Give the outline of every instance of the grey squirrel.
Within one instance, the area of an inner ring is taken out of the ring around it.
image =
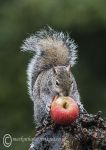
[[[53,28],[47,28],[49,29],[39,31],[37,32],[33,35],[25,40],[23,45],[22,46],[22,50],[25,51],[34,52],[34,56],[31,60],[28,66],[27,72],[28,80],[28,84],[29,94],[34,104],[34,118],[37,125],[38,126],[46,125],[47,123],[47,119],[50,115],[50,106],[52,102],[54,96],[58,95],[61,96],[71,96],[79,104],[81,112],[82,110],[82,113],[84,109],[82,103],[81,105],[80,97],[75,79],[72,73],[71,68],[75,65],[77,56],[77,49],[76,51],[77,46],[76,45],[72,39],[70,39],[69,35],[62,32],[58,32],[52,29]]]

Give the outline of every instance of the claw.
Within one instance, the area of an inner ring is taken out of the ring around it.
[[[50,111],[50,104],[49,104],[47,105],[46,106],[46,111],[48,115]]]
[[[44,118],[43,125],[46,126],[48,122],[46,119],[45,120]]]

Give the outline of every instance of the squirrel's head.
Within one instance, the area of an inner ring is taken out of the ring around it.
[[[54,89],[55,93],[59,95],[60,96],[69,96],[69,92],[73,85],[73,77],[71,71],[71,67],[70,65],[68,66],[59,66],[53,67],[53,78],[52,83],[53,81],[52,86],[53,86],[52,88]]]

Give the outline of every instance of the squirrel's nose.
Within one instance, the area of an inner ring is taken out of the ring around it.
[[[60,92],[59,95],[60,96],[69,96],[69,92],[67,91],[62,91],[64,92]]]
[[[61,92],[60,91],[59,96],[64,96],[63,92]]]

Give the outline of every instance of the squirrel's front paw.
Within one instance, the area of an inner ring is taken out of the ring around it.
[[[51,113],[50,112],[51,106],[50,102],[49,104],[47,104],[45,109],[47,114]]]
[[[46,126],[50,121],[50,113],[51,105],[49,104],[47,104],[45,108],[45,113],[46,111],[45,117],[43,121],[43,125]]]
[[[48,122],[45,118],[43,121],[43,125],[45,126],[49,123]]]

